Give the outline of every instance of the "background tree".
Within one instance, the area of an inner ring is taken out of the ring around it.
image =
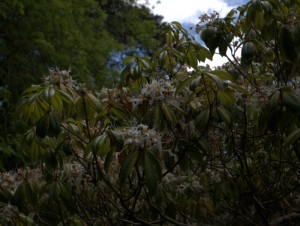
[[[111,86],[119,81],[120,66],[115,69],[112,64],[115,59],[119,64],[122,60],[122,56],[118,53],[128,49],[137,54],[148,54],[160,44],[159,33],[163,33],[163,25],[161,21],[162,17],[152,15],[148,8],[137,5],[135,1],[101,1],[92,0],[84,1],[73,0],[68,2],[60,0],[44,1],[45,0],[31,1],[16,0],[12,1],[5,0],[0,2],[0,86],[1,90],[0,99],[0,104],[2,120],[0,124],[2,129],[0,135],[3,139],[0,146],[12,149],[7,140],[7,135],[22,130],[22,123],[14,123],[19,126],[13,128],[12,112],[15,108],[15,103],[24,89],[31,84],[41,82],[41,75],[45,75],[49,69],[60,68],[69,68],[79,81],[84,82],[93,90],[104,86]],[[9,153],[16,157],[11,151],[3,151],[3,153]],[[113,54],[118,58],[112,58]],[[2,102],[6,104],[4,107]]]

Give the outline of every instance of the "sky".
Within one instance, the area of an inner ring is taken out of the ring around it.
[[[196,23],[199,16],[203,13],[207,13],[215,10],[219,12],[221,16],[225,16],[232,8],[245,3],[249,0],[148,0],[150,7],[153,7],[153,13],[161,15],[164,17],[164,21],[170,22],[174,21],[185,22],[191,22]],[[146,0],[137,0],[141,3],[148,1]]]
[[[221,17],[226,15],[231,9],[248,2],[248,0],[160,0],[157,5],[158,0],[148,0],[149,3],[152,8],[154,14],[162,15],[164,17],[164,21],[168,22],[177,21],[183,24],[195,24],[199,21],[198,18],[201,14],[211,12],[215,10],[219,13]],[[212,67],[221,65],[226,62],[226,59],[218,55],[214,55],[213,61],[208,61],[203,64],[208,64]],[[146,0],[139,0],[140,4],[146,1]]]

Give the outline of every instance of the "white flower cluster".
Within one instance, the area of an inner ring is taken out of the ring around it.
[[[31,181],[39,186],[43,186],[46,182],[43,177],[43,176],[42,172],[40,168],[33,169],[25,168],[26,169],[21,168],[17,170],[19,171],[13,171],[2,173],[0,175],[0,191],[8,191],[12,194],[14,194],[20,184],[27,180]],[[65,163],[63,169],[57,172],[57,176],[62,180],[65,178],[69,178],[71,180],[79,182],[83,179],[87,179],[88,178],[83,178],[85,172],[83,166],[80,164],[73,162],[75,163]]]
[[[174,96],[176,90],[172,83],[169,81],[167,81],[162,79],[160,80],[151,80],[153,81],[149,84],[146,84],[141,91],[141,96],[149,99],[149,103],[152,104],[153,102],[160,101],[164,100],[166,96]]]
[[[70,70],[66,70],[52,69],[54,70],[49,70],[49,74],[48,75],[44,77],[44,81],[45,85],[53,84],[57,85],[61,85],[62,84],[65,86],[71,87],[75,87],[77,84],[77,83],[72,77],[70,74]]]
[[[13,171],[2,173],[0,175],[0,191],[8,191],[12,194],[13,194],[21,183],[26,180],[31,180],[35,182],[40,182],[42,179],[42,174],[40,169],[25,169],[21,168],[17,170],[19,171]]]
[[[75,162],[71,163],[65,163],[63,168],[61,172],[61,177],[64,178],[68,178],[69,180],[69,182],[74,181],[76,181],[78,183],[82,180],[85,172],[84,167],[82,165]]]
[[[153,129],[149,129],[146,125],[141,124],[135,127],[126,128],[122,128],[116,131],[115,132],[122,137],[123,140],[125,145],[128,145],[133,147],[151,150],[157,150],[161,151],[162,150],[161,139],[160,135],[154,130]]]
[[[215,170],[210,170],[212,169],[207,168],[205,172],[208,176],[211,184],[213,184],[220,183],[222,180],[220,176],[220,173]]]
[[[119,100],[120,98],[121,93],[119,89],[115,88],[114,89],[102,88],[100,92],[95,95],[98,97],[101,102],[101,103],[105,105],[110,103],[110,104],[114,102]]]
[[[197,176],[177,176],[171,173],[169,173],[163,178],[163,182],[167,184],[172,187],[174,187],[170,189],[174,189],[176,190],[176,194],[183,195],[189,192],[193,191],[200,192],[204,189],[200,182],[201,179]]]

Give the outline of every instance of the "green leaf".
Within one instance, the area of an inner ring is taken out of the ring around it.
[[[93,146],[93,151],[100,155],[101,159],[102,158],[110,151],[110,139],[108,135],[106,134],[102,134],[104,135],[101,135],[96,138],[95,138]]]
[[[52,169],[56,169],[58,165],[58,162],[55,150],[51,148],[47,148],[45,158],[45,163],[47,168]]]
[[[146,151],[142,154],[144,154],[144,167],[146,183],[149,190],[150,195],[154,195],[157,189],[157,181],[161,181],[162,175],[159,163],[156,157],[151,152],[147,151]]]
[[[53,112],[53,111],[49,113],[49,127],[47,135],[50,137],[54,137],[53,136],[57,137],[59,134],[61,130],[61,121],[59,117]]]
[[[168,123],[172,126],[173,126],[177,123],[177,119],[175,114],[174,113],[172,109],[170,109],[166,103],[162,103],[161,106],[161,108],[165,116]]]
[[[112,148],[111,148],[109,152],[107,154],[105,158],[104,167],[104,169],[108,174],[109,170],[108,172],[110,165],[110,164],[112,161],[114,157],[115,151],[116,148],[114,147]]]
[[[150,60],[147,58],[141,58],[139,59],[144,69],[149,70],[150,68]]]
[[[26,193],[26,187],[25,183],[27,182],[24,182],[20,184],[17,189],[14,195],[14,199],[18,206],[22,207],[23,206],[24,206],[26,199],[27,194]]]
[[[285,140],[284,145],[287,147],[294,143],[296,140],[300,138],[300,129],[298,129],[296,130],[289,135]]]
[[[228,86],[241,93],[248,96],[249,95],[248,91],[244,88],[238,85],[231,82],[226,83]]]
[[[218,92],[218,96],[222,102],[225,106],[230,106],[234,105],[235,101],[235,97],[234,93],[228,90],[225,91],[221,90]]]
[[[46,101],[50,102],[55,93],[55,89],[51,86],[49,86],[45,88],[43,92],[44,97]]]
[[[266,25],[262,28],[261,33],[262,37],[267,41],[269,41],[273,39],[274,39],[274,36],[275,38],[278,31],[277,30],[277,24],[273,22],[274,23],[272,23],[268,25]]]
[[[36,141],[37,140],[33,140],[31,144],[30,151],[30,158],[32,161],[36,161],[38,160],[39,152],[39,147]]]
[[[198,56],[198,60],[201,62],[205,62],[206,59],[212,60],[212,55],[210,51],[206,48],[202,46],[200,46],[197,48]]]
[[[60,195],[61,191],[61,189],[60,182],[56,181],[53,182],[52,182],[48,185],[48,189],[49,199],[52,201],[56,201]]]
[[[122,106],[115,104],[111,109],[112,115],[119,119],[123,119],[125,118],[127,114],[123,107]]]
[[[256,15],[256,10],[253,6],[252,3],[248,8],[246,15],[246,22],[245,24],[247,28],[252,27],[251,26],[254,21],[255,21]],[[247,30],[249,29],[245,29]]]
[[[209,109],[207,109],[202,111],[201,111],[199,115],[196,117],[195,122],[195,126],[196,126],[198,130],[202,130],[205,129],[208,122],[210,113]]]
[[[207,75],[210,79],[214,81],[218,87],[218,88],[222,89],[223,87],[223,82],[224,84],[223,79],[222,81],[219,77],[212,73],[205,73],[205,75]]]
[[[278,44],[279,42],[279,48],[282,59],[292,63],[293,62],[297,59],[297,56],[298,54],[295,48],[294,41],[293,32],[292,32],[293,30],[286,26],[284,26],[280,31]]]
[[[79,118],[84,119],[85,119],[85,106],[83,97],[80,97],[76,102],[75,106],[76,108],[76,113]]]
[[[283,101],[287,108],[289,108],[293,110],[299,111],[300,109],[300,100],[297,96],[292,93],[286,92],[284,92],[283,95]]]
[[[99,100],[93,95],[89,93],[86,95],[87,99],[86,97],[87,103],[88,101],[94,110],[99,111],[101,110],[101,105]]]
[[[182,63],[185,55],[184,54],[184,53],[177,51],[179,50],[173,49],[172,48],[172,52],[175,57],[177,57],[177,59],[179,59]]]
[[[61,112],[63,108],[63,102],[60,96],[60,95],[55,94],[51,100],[50,102],[53,107],[59,112]]]
[[[130,57],[126,57],[123,61],[123,64],[127,64],[133,62],[131,61],[135,60],[135,57],[133,56],[128,56]]]
[[[216,75],[217,77],[223,80],[228,80],[232,81],[233,80],[233,76],[231,74],[224,70],[213,70],[215,71],[210,71],[210,74]]]
[[[211,154],[211,148],[210,144],[206,139],[202,138],[198,141],[199,147],[200,145],[201,150],[205,152],[205,154]]]
[[[37,123],[36,128],[36,135],[41,138],[45,138],[45,137],[47,134],[49,129],[49,125],[50,121],[49,114],[46,114],[42,117],[41,117]]]
[[[165,64],[166,60],[168,56],[167,50],[166,50],[164,51],[163,51],[159,54],[158,59],[158,63],[161,68],[163,68]]]
[[[128,177],[132,171],[134,167],[134,166],[137,162],[139,156],[139,152],[137,151],[131,151],[127,156],[121,167],[119,174],[120,186],[124,185],[125,182]]]
[[[231,120],[231,118],[230,113],[223,107],[219,106],[218,105],[217,110],[220,115],[222,119],[226,124],[230,124]]]
[[[222,57],[226,56],[227,50],[227,44],[225,40],[223,39],[221,39],[219,45],[219,52]]]
[[[166,43],[168,47],[171,47],[172,45],[172,33],[171,28],[166,35]]]
[[[182,82],[180,84],[176,90],[176,94],[180,93],[183,89],[189,85],[195,78],[194,77],[190,77],[186,79]]]
[[[19,185],[15,193],[14,197],[16,202],[20,207],[24,206],[25,203],[35,204],[37,198],[36,194],[33,189],[33,185],[31,181],[25,181]]]
[[[24,96],[30,93],[40,91],[43,87],[39,85],[34,85],[28,88],[24,91],[23,90],[22,96]]]
[[[63,102],[71,104],[74,104],[74,101],[72,97],[67,93],[61,90],[57,90],[57,92],[61,98]]]
[[[259,10],[261,11],[258,11],[255,13],[254,26],[256,29],[261,30],[262,30],[263,27],[265,23],[264,15],[264,11],[263,10]]]
[[[67,182],[60,181],[62,182],[59,182],[60,189],[60,193],[62,197],[66,198],[68,201],[72,196],[72,190],[71,185],[66,183]]]
[[[198,67],[198,60],[195,54],[192,50],[189,50],[186,57],[187,57],[187,64],[196,70]]]

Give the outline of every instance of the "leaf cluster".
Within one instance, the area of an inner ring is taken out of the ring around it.
[[[288,51],[280,44],[287,27],[295,27],[299,21],[299,4],[295,1],[259,1],[255,0],[232,11],[224,19],[214,17],[204,29],[213,26],[217,30],[221,40],[230,37],[223,55],[231,61],[223,67],[215,69],[199,66],[199,62],[211,59],[221,47],[219,42],[216,48],[207,48],[196,42],[178,22],[170,23],[165,35],[164,45],[149,57],[128,57],[122,75],[123,87],[111,89],[104,88],[98,92],[91,92],[85,85],[76,83],[68,71],[52,70],[42,84],[29,87],[24,92],[17,114],[28,122],[29,129],[26,134],[27,141],[31,144],[30,155],[37,167],[21,175],[16,186],[9,186],[11,172],[3,176],[0,195],[1,211],[1,221],[6,223],[66,225],[105,225],[126,224],[149,225],[242,225],[265,225],[296,224],[299,210],[300,122],[299,116],[300,104],[297,44]],[[266,37],[261,30],[265,27],[269,18],[280,32]],[[257,13],[263,13],[264,22],[253,20]],[[244,49],[241,60],[236,55],[237,49]],[[255,51],[249,51],[247,43],[255,45]],[[296,53],[297,59],[291,60],[292,52]],[[298,36],[293,31],[293,40]],[[292,11],[296,17],[290,17]],[[267,6],[273,7],[269,12]],[[188,71],[188,66],[194,70]]]

